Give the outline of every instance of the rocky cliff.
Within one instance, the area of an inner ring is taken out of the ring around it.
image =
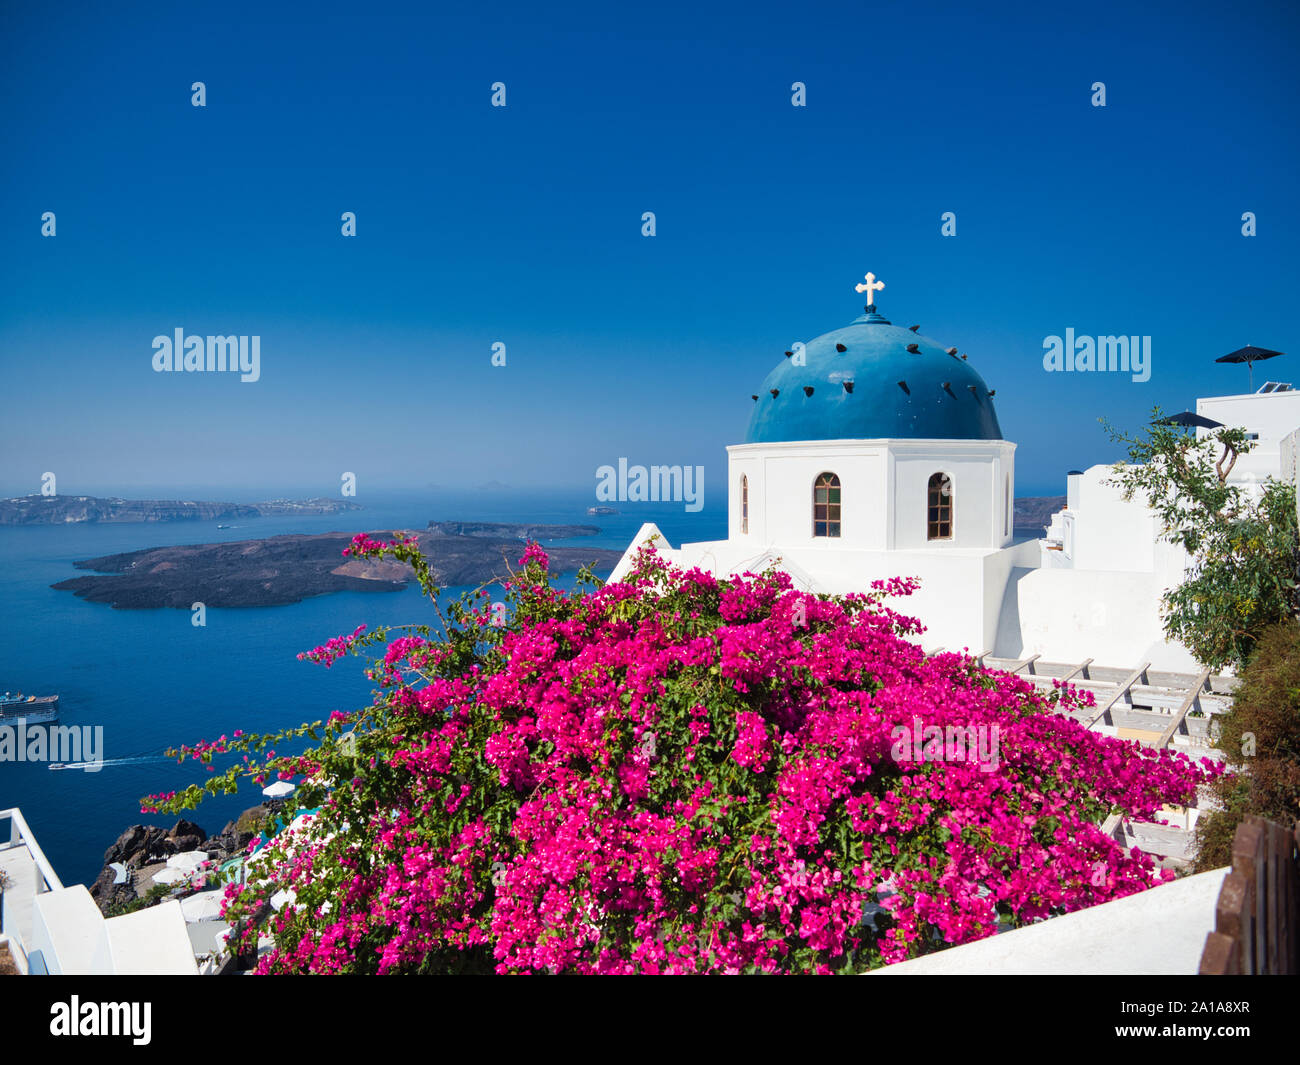
[[[224,861],[244,855],[259,826],[272,811],[267,803],[245,811],[238,819],[230,822],[215,836],[209,836],[199,825],[181,819],[170,830],[137,824],[126,829],[105,853],[103,867],[89,891],[100,910],[108,915],[132,905],[138,905],[137,900],[145,897],[155,885],[151,874],[143,871],[165,862],[172,855],[198,850],[206,852],[217,868]],[[125,882],[116,885],[117,871],[111,868],[112,862],[124,865],[128,872]]]

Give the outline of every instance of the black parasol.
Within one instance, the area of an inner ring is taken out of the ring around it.
[[[1253,393],[1253,363],[1282,355],[1282,352],[1267,349],[1252,345],[1248,345],[1244,347],[1217,359],[1217,363],[1247,364],[1250,377],[1250,386]]]
[[[1189,411],[1185,411],[1182,413],[1159,419],[1152,424],[1212,429],[1220,427],[1224,424]]]

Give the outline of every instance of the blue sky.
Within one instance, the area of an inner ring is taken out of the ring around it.
[[[1125,4],[991,6],[926,4],[588,5],[366,5],[364,16],[330,5],[225,4],[209,10],[8,2],[0,10],[0,384],[0,493],[28,493],[52,470],[63,493],[333,494],[348,470],[366,495],[501,482],[524,489],[595,486],[595,467],[618,461],[704,465],[714,503],[722,494],[726,445],[742,440],[754,391],[791,343],[845,325],[862,310],[853,286],[870,269],[887,283],[876,302],[895,321],[965,351],[996,393],[1003,434],[1018,443],[1018,494],[1063,493],[1066,470],[1120,457],[1096,419],[1137,426],[1153,404],[1180,411],[1201,395],[1245,391],[1245,368],[1216,366],[1213,358],[1246,343],[1297,350],[1297,13],[1293,4],[1171,5],[1136,13]],[[185,331],[261,336],[261,381],[151,371],[152,337]],[[1065,332],[1152,336],[1152,379],[1043,372],[1043,338]],[[1299,352],[1256,374],[1300,380]],[[341,212],[356,211],[358,236],[340,236]],[[40,236],[43,211],[57,213],[57,237]],[[494,81],[507,84],[507,107],[489,106]],[[206,83],[207,107],[190,106],[192,82]],[[807,84],[807,107],[791,107],[792,82]],[[940,236],[942,212],[957,214],[957,236]],[[1242,212],[1256,212],[1258,236],[1242,237]],[[656,212],[657,236],[641,236],[642,211]],[[1093,82],[1106,83],[1106,108],[1090,106]],[[490,365],[495,341],[506,343],[507,366]]]

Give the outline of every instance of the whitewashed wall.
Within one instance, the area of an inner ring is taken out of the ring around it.
[[[1297,504],[1297,519],[1300,524],[1300,429],[1290,433],[1283,439],[1280,449],[1280,474],[1281,478],[1288,481],[1296,488]]]
[[[1094,465],[1078,477],[1071,477],[1070,509],[1075,521],[1072,558],[1075,569],[1152,573],[1155,567],[1155,540],[1158,530],[1156,517],[1143,500],[1124,501],[1121,490],[1104,482],[1115,475],[1111,465]],[[1077,505],[1073,497],[1077,485]]]
[[[893,467],[892,486],[892,534],[887,546],[891,549],[908,550],[955,548],[996,548],[1012,541],[1008,512],[1014,497],[1014,444],[1003,441],[891,441],[888,448]],[[946,541],[927,541],[929,478],[938,471],[950,475],[953,485],[953,537]]]
[[[1230,427],[1239,427],[1260,435],[1255,450],[1237,459],[1230,480],[1257,479],[1277,475],[1281,459],[1281,441],[1300,427],[1300,392],[1289,391],[1280,393],[1254,394],[1202,398],[1197,400],[1197,412]],[[1260,367],[1255,372],[1261,377]]]
[[[855,549],[870,550],[997,548],[1011,542],[1010,506],[1014,496],[1014,444],[1003,441],[842,441],[736,445],[728,448],[729,536],[746,539],[755,546],[796,547],[817,550]],[[813,536],[813,485],[824,471],[838,475],[841,488],[841,542]],[[927,541],[928,482],[936,471],[952,476],[954,491],[954,536],[948,541]],[[749,534],[742,533],[741,478],[748,477]]]

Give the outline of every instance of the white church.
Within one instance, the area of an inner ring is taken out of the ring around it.
[[[963,355],[885,318],[870,301],[863,316],[788,353],[756,393],[745,442],[728,447],[728,539],[671,546],[653,523],[643,525],[610,577],[613,582],[627,574],[635,551],[648,542],[673,564],[726,576],[776,565],[809,592],[841,594],[866,590],[877,578],[919,577],[920,590],[889,605],[924,622],[923,645],[1021,661],[1037,654],[1047,661],[1117,663],[1148,661],[1156,670],[1199,670],[1187,648],[1164,639],[1160,596],[1183,579],[1188,561],[1182,549],[1159,540],[1156,515],[1140,500],[1125,502],[1106,464],[1067,477],[1067,502],[1040,539],[1014,536],[1015,444],[1002,438],[990,389]],[[1229,479],[1255,485],[1269,477],[1295,480],[1300,391],[1270,381],[1255,393],[1197,400],[1197,413],[1229,426],[1243,426],[1258,441],[1255,450],[1239,459]],[[857,288],[871,300],[883,284],[869,274]]]

